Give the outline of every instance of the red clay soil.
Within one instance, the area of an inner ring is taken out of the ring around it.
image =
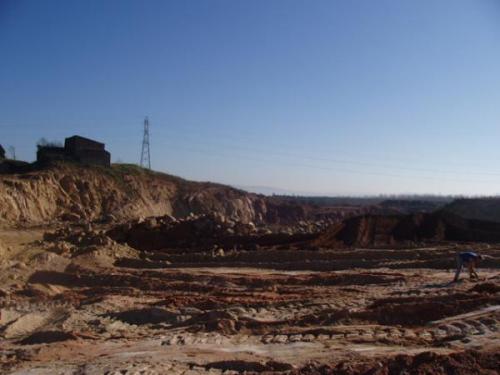
[[[481,307],[500,303],[500,296],[492,296],[488,294],[467,293],[463,293],[444,296],[426,297],[391,298],[378,300],[374,303],[365,311],[358,314],[356,318],[364,318],[368,320],[372,319],[380,324],[400,325],[420,325],[432,321],[441,319],[447,316],[457,315],[469,312]]]
[[[289,371],[293,369],[293,368],[290,364],[273,361],[269,361],[264,363],[238,360],[230,360],[226,361],[222,361],[209,363],[204,367],[208,370],[213,369],[211,368],[227,371],[236,371],[239,373],[251,374],[254,373],[273,373],[278,372]]]
[[[389,375],[398,375],[402,374],[409,375],[495,375],[499,373],[500,363],[500,353],[488,353],[473,351],[466,351],[446,355],[442,355],[431,352],[425,352],[415,356],[403,355],[399,355],[393,358],[357,364],[350,361],[344,361],[334,366],[310,364],[302,368],[291,373],[295,375]]]

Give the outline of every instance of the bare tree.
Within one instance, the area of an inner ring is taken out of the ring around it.
[[[8,150],[11,158],[12,160],[16,160],[16,150],[14,146],[10,145],[9,147],[8,145]]]
[[[45,138],[45,137],[41,137],[37,143],[38,148],[39,147],[61,147],[63,146],[62,142],[58,141],[50,141]]]
[[[43,137],[39,139],[37,143],[37,146],[41,146],[42,147],[48,145],[49,142],[48,141],[46,138]]]

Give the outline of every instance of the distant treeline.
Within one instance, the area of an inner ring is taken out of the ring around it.
[[[297,203],[314,205],[319,206],[338,206],[345,205],[354,206],[377,205],[389,201],[409,201],[430,202],[438,204],[445,204],[460,198],[464,198],[464,196],[440,195],[383,195],[358,197],[354,196],[340,196],[336,197],[326,196],[312,196],[278,195],[272,195],[274,198],[291,203]]]

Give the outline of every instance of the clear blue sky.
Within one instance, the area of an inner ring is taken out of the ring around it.
[[[500,194],[500,2],[496,0],[333,1],[255,0],[200,1],[0,0],[0,144],[16,146],[18,158],[34,160],[37,139],[61,140],[75,133],[105,142],[114,161],[139,162],[143,116],[150,116],[152,164],[155,169],[198,180],[209,180],[245,186],[268,186],[303,192],[342,194],[409,193]]]

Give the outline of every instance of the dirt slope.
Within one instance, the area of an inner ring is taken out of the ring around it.
[[[21,174],[8,174],[0,175],[0,223],[4,225],[31,224],[44,224],[58,220],[70,221],[89,220],[119,220],[151,216],[170,215],[177,217],[185,217],[191,213],[196,214],[217,213],[244,223],[253,222],[283,223],[301,220],[307,217],[310,213],[307,207],[287,202],[276,202],[268,198],[219,184],[194,182],[169,175],[145,170],[129,165],[114,165],[110,168],[92,167],[64,163],[55,165],[45,169]]]
[[[467,219],[442,210],[434,213],[402,215],[366,215],[354,217],[333,225],[317,238],[314,242],[315,246],[324,247],[347,246],[358,246],[367,247],[374,246],[403,245],[407,246],[416,241],[453,241],[486,242],[500,242],[500,223],[491,221]]]
[[[98,220],[113,217],[118,219],[170,214],[176,216],[185,216],[194,213],[218,212],[228,216],[234,216],[243,221],[262,220],[267,213],[265,203],[259,196],[243,192],[226,186],[208,183],[194,183],[169,175],[142,170],[133,166],[117,165],[109,169],[65,164],[61,164],[44,170],[21,174],[0,176],[0,222],[7,224],[25,223],[37,224],[60,219],[67,220]]]

